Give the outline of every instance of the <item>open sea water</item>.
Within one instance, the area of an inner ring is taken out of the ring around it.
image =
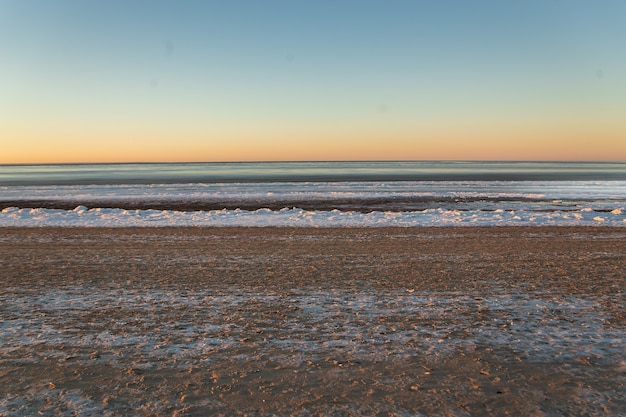
[[[400,162],[299,162],[30,165],[0,165],[0,226],[81,226],[104,227],[141,226],[261,226],[334,227],[540,225],[589,225],[626,226],[626,163],[564,162],[453,162],[404,161]]]

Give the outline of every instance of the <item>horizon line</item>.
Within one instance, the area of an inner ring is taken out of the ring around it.
[[[380,159],[312,160],[306,160],[239,160],[217,161],[136,161],[80,162],[27,162],[5,163],[0,162],[0,166],[25,166],[78,165],[156,165],[160,164],[167,165],[202,164],[253,164],[306,163],[401,163],[405,162],[426,163],[526,163],[576,163],[589,164],[594,163],[609,164],[613,163],[620,164],[626,163],[626,160],[587,160],[565,159],[561,160],[547,159],[422,159]]]

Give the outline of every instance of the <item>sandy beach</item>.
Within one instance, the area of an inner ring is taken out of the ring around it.
[[[325,228],[0,228],[0,416],[137,415],[141,416],[268,415],[537,416],[586,415],[626,415],[626,293],[626,228],[594,227]]]

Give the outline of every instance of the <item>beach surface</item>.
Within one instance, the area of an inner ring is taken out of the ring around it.
[[[0,228],[0,416],[45,415],[185,415],[313,416],[322,415],[501,416],[626,415],[626,229],[606,227],[487,227],[391,228],[49,228]]]

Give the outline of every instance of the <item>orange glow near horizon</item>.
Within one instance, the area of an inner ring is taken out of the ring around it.
[[[626,136],[617,132],[598,132],[574,131],[564,132],[518,129],[508,133],[490,132],[478,129],[468,133],[439,130],[431,130],[418,133],[408,132],[342,132],[335,134],[319,131],[305,135],[297,132],[284,132],[272,135],[267,133],[263,137],[247,132],[227,132],[212,135],[193,132],[177,135],[165,133],[145,135],[119,134],[113,139],[105,133],[91,136],[90,140],[82,139],[87,135],[80,132],[71,132],[43,141],[35,139],[40,136],[35,132],[30,135],[14,135],[15,139],[4,145],[0,157],[0,164],[92,163],[157,162],[305,161],[338,160],[511,160],[626,161]]]
[[[577,121],[570,117],[543,119],[539,117],[489,118],[439,118],[410,120],[404,117],[390,120],[326,119],[317,124],[304,120],[257,120],[253,123],[236,123],[232,120],[205,126],[195,119],[186,124],[173,120],[130,120],[104,124],[85,118],[76,123],[59,119],[41,120],[38,125],[17,124],[0,126],[2,145],[0,164],[153,162],[307,161],[354,160],[519,160],[582,161],[626,161],[626,124],[614,117],[604,120],[580,117]]]

